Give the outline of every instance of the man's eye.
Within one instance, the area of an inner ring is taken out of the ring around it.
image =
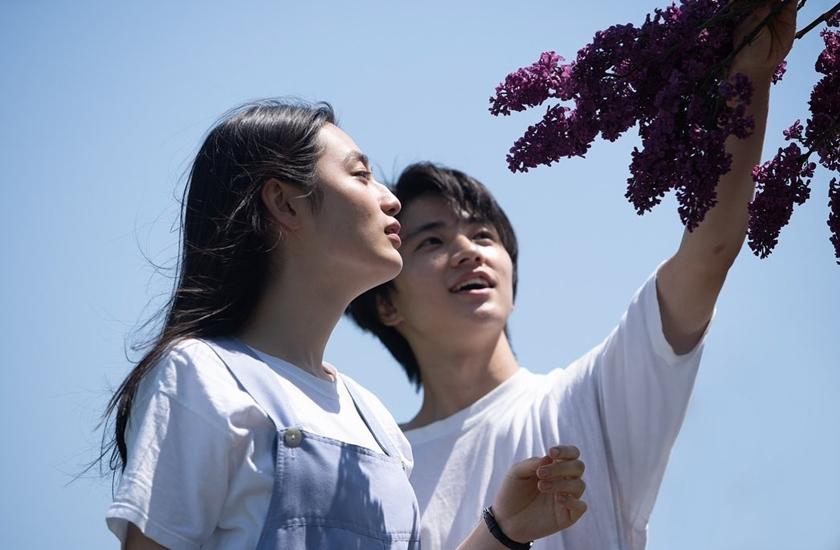
[[[366,181],[370,179],[372,176],[372,172],[365,170],[361,171],[357,171],[352,173],[353,177],[358,177]]]
[[[478,240],[495,240],[494,234],[490,230],[484,229],[479,231],[475,234],[474,238]]]

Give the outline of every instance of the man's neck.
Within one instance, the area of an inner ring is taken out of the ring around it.
[[[424,395],[421,407],[416,417],[402,427],[406,429],[415,429],[445,418],[471,405],[513,376],[519,368],[505,333],[501,332],[495,337],[495,341],[481,343],[473,341],[471,347],[427,347],[417,355],[418,363],[421,367]]]

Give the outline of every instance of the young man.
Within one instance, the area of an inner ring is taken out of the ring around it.
[[[413,447],[415,466],[412,477],[422,513],[421,539],[424,549],[449,549],[472,528],[505,475],[503,466],[555,443],[578,445],[586,465],[588,514],[573,527],[534,546],[558,549],[641,549],[645,547],[647,525],[674,440],[682,423],[700,359],[705,334],[724,280],[744,241],[753,189],[750,169],[759,161],[765,128],[771,74],[789,50],[795,26],[794,3],[738,55],[731,70],[748,74],[755,89],[750,110],[756,130],[748,139],[727,141],[733,169],[717,183],[718,202],[697,229],[685,233],[679,248],[639,290],[617,327],[603,342],[568,367],[537,376],[518,366],[504,329],[513,306],[516,284],[517,241],[507,217],[483,185],[463,173],[425,163],[408,167],[400,177],[394,190],[401,202],[403,270],[395,280],[356,299],[349,310],[358,324],[377,335],[402,365],[411,381],[423,387],[423,402],[418,415],[403,427]],[[569,484],[564,490],[577,497],[583,486]]]

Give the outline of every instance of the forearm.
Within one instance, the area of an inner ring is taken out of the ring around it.
[[[753,118],[755,126],[751,135],[743,140],[731,135],[727,140],[725,146],[732,159],[730,171],[720,178],[716,188],[717,202],[709,211],[701,224],[691,232],[685,230],[677,255],[686,268],[723,277],[736,258],[745,240],[749,218],[748,205],[754,196],[754,184],[752,178],[752,169],[760,160],[766,127],[769,98],[770,75],[763,72],[746,75],[751,78],[754,90],[752,99],[747,112]]]
[[[458,550],[507,550],[505,546],[500,543],[489,531],[483,521],[480,521],[475,527],[468,537],[458,546]]]
[[[741,73],[750,78],[754,91],[747,112],[754,120],[753,133],[742,140],[730,135],[725,144],[726,151],[731,155],[730,171],[719,179],[716,186],[717,202],[707,213],[703,221],[691,232],[685,231],[677,253],[664,264],[657,273],[657,289],[664,336],[678,354],[694,349],[711,317],[715,303],[729,269],[737,256],[746,237],[749,219],[748,206],[754,195],[752,169],[760,160],[767,119],[770,81],[775,70],[790,50],[796,31],[796,2],[787,0],[779,4],[768,1],[758,6],[735,30],[734,44],[746,44],[734,58],[730,74]]]
[[[709,211],[701,224],[692,231],[685,231],[677,253],[662,266],[657,276],[657,286],[663,330],[666,338],[677,353],[686,353],[695,347],[710,319],[718,296],[727,274],[745,241],[749,218],[748,206],[754,195],[752,169],[760,160],[768,110],[770,75],[765,73],[750,75],[754,90],[752,100],[747,112],[753,117],[755,126],[751,135],[743,140],[731,135],[724,144],[732,159],[730,172],[721,177],[716,188],[718,202]]]

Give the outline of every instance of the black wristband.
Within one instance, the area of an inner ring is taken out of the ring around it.
[[[521,543],[512,540],[504,534],[497,522],[492,510],[492,506],[484,508],[482,515],[485,522],[491,534],[502,544],[506,547],[513,550],[528,550],[532,548],[533,542]]]

